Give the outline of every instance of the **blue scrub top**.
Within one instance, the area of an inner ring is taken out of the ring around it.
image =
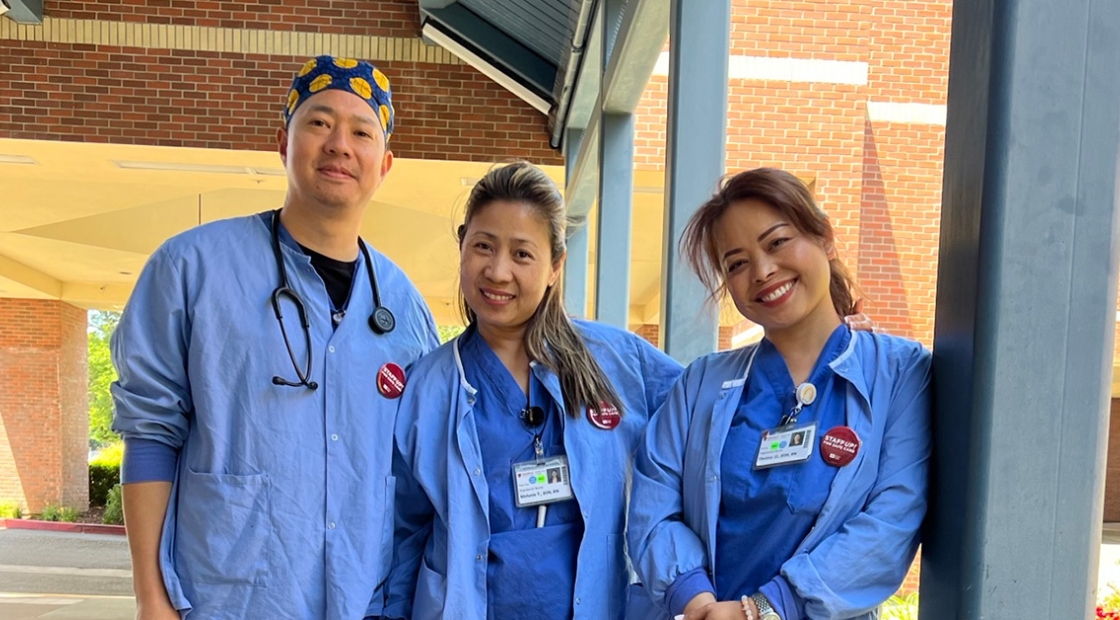
[[[349,620],[382,614],[382,585],[391,565],[395,478],[391,475],[393,431],[399,400],[383,397],[376,388],[377,371],[389,361],[407,369],[423,354],[439,345],[434,324],[418,291],[390,260],[370,247],[384,305],[394,312],[398,326],[390,333],[375,335],[366,322],[374,307],[368,278],[355,276],[348,314],[337,326],[332,325],[328,292],[307,255],[282,235],[281,252],[291,288],[304,300],[310,325],[310,353],[294,307],[285,299],[283,320],[298,361],[310,354],[316,390],[275,385],[272,376],[295,376],[270,299],[279,282],[268,219],[254,215],[205,224],[169,239],[149,258],[110,343],[119,378],[111,387],[116,408],[113,427],[129,444],[160,442],[178,454],[173,469],[158,474],[174,482],[158,550],[161,573],[172,605],[190,618],[287,618],[303,620]],[[359,255],[355,273],[363,274],[365,257]],[[405,393],[419,388],[410,381]]]
[[[793,554],[812,528],[827,498],[838,469],[825,463],[820,455],[819,437],[832,428],[845,423],[844,381],[829,366],[848,346],[851,336],[849,328],[841,324],[832,334],[822,350],[808,381],[819,390],[815,403],[803,408],[797,419],[797,426],[817,422],[813,453],[808,461],[762,469],[754,468],[763,432],[778,427],[784,415],[790,412],[796,403],[795,388],[784,359],[768,339],[761,342],[745,389],[727,436],[721,458],[721,500],[716,532],[715,585],[718,600],[738,600],[741,596],[753,594],[778,574],[781,567]],[[775,607],[783,619],[790,616]]]
[[[490,539],[487,568],[487,617],[492,619],[526,617],[557,620],[571,618],[577,555],[584,528],[577,501],[569,500],[548,505],[544,528],[536,528],[538,507],[517,508],[515,486],[512,475],[513,464],[535,459],[534,436],[540,431],[545,456],[564,455],[563,434],[563,412],[536,377],[530,373],[530,403],[545,410],[545,423],[532,432],[521,422],[520,413],[527,403],[525,394],[508,370],[473,326],[461,337],[463,365],[467,381],[478,389],[475,411],[479,444],[489,492]]]

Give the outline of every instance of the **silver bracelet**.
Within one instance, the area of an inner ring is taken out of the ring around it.
[[[751,605],[751,598],[745,595],[741,597],[741,602],[742,608],[747,620],[759,620],[754,616],[754,611]]]

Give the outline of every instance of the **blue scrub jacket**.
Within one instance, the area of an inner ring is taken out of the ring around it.
[[[162,442],[180,452],[160,547],[160,563],[170,600],[189,620],[248,618],[356,620],[380,613],[383,595],[379,589],[390,562],[394,489],[391,471],[392,431],[399,402],[379,395],[375,373],[388,361],[405,368],[438,344],[434,324],[421,296],[400,269],[371,247],[382,301],[397,317],[396,329],[387,335],[374,335],[367,324],[373,303],[363,258],[359,257],[346,316],[337,329],[332,329],[327,291],[304,252],[282,241],[282,252],[290,284],[307,305],[316,389],[272,385],[272,376],[296,377],[269,299],[279,280],[267,219],[256,215],[207,224],[169,239],[147,262],[112,339],[112,354],[120,378],[112,387],[116,410],[113,428],[125,437]],[[295,307],[284,301],[284,322],[301,368],[308,354]]]
[[[839,470],[815,526],[780,570],[810,619],[875,619],[878,606],[895,592],[908,571],[919,542],[919,528],[925,515],[930,436],[929,352],[914,341],[866,332],[855,332],[847,349],[829,366],[847,382],[846,421],[863,442],[855,460]],[[712,572],[720,497],[721,454],[732,419],[741,400],[751,347],[701,357],[689,366],[650,423],[636,456],[627,541],[638,573],[654,601],[667,614],[666,592],[678,576],[698,568]],[[819,458],[819,444],[812,458]]]
[[[489,518],[489,495],[472,408],[477,390],[466,382],[456,338],[420,360],[412,373],[416,387],[403,398],[396,429],[397,451],[394,460],[397,490],[396,552],[388,583],[385,617],[421,620],[442,618],[485,619]],[[624,618],[631,596],[638,606],[651,607],[642,587],[634,585],[625,550],[625,515],[633,452],[651,414],[660,406],[682,366],[639,337],[623,330],[586,321],[575,321],[584,341],[623,402],[622,424],[610,431],[592,426],[583,407],[579,419],[563,416],[563,433],[573,488],[586,527],[578,555],[573,605],[575,619],[604,620]],[[563,411],[564,407],[558,376],[537,363],[531,369]]]

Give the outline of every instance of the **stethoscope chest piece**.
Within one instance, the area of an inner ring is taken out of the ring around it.
[[[391,311],[382,306],[377,306],[369,318],[369,325],[372,331],[380,335],[391,332],[395,327],[395,318]]]

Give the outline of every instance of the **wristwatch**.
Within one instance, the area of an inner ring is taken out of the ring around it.
[[[750,597],[751,599],[756,605],[759,611],[759,620],[782,620],[778,614],[774,610],[766,596],[760,593],[756,593]]]

